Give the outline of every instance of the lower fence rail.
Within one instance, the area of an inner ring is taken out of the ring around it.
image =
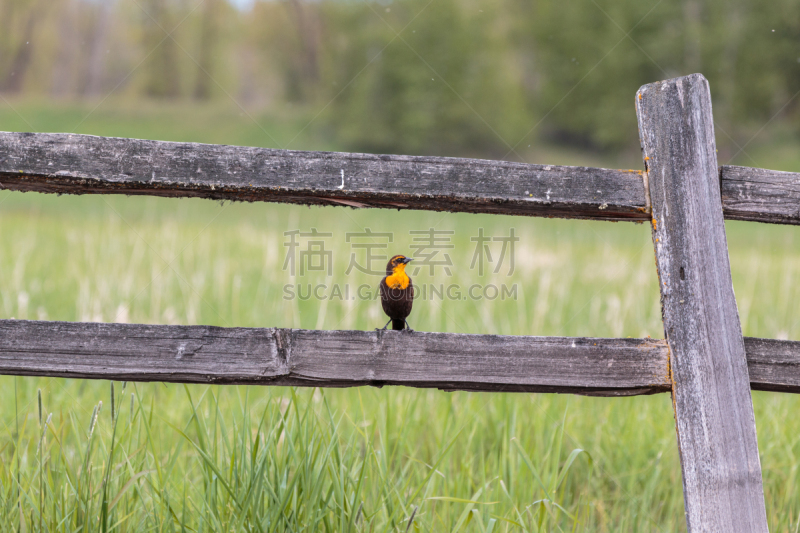
[[[0,374],[138,381],[336,387],[397,385],[448,390],[567,393],[597,396],[628,396],[667,392],[671,389],[668,348],[664,340],[483,335],[444,333],[377,331],[331,331],[273,328],[228,328],[224,327],[0,320]],[[745,338],[752,389],[800,393],[800,342]]]

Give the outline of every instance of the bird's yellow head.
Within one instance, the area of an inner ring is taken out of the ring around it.
[[[391,288],[398,288],[403,289],[407,288],[410,281],[409,277],[405,272],[405,268],[408,263],[413,260],[402,255],[396,255],[391,258],[387,264],[386,271],[387,278],[386,279],[387,285]]]

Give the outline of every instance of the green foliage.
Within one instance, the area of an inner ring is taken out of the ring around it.
[[[355,38],[341,40],[343,47],[330,52],[329,59],[332,63],[343,57],[348,59],[333,67],[333,100],[330,121],[342,143],[351,149],[378,152],[453,155],[462,153],[506,154],[517,144],[527,125],[525,95],[519,83],[519,69],[512,58],[505,55],[508,49],[501,32],[510,24],[500,5],[471,2],[414,0],[384,8],[381,4],[370,4],[349,15],[341,28],[360,27],[362,32]],[[335,92],[349,84],[348,89],[335,96]]]
[[[342,20],[330,16],[333,47],[327,60],[338,74],[324,99],[332,98],[331,128],[347,146],[371,151],[444,154],[481,152],[508,156],[514,148],[550,138],[563,143],[598,149],[636,149],[638,137],[632,102],[636,89],[646,83],[700,71],[710,80],[722,153],[729,156],[775,115],[791,123],[796,133],[799,104],[795,97],[800,88],[800,17],[796,1],[768,10],[758,1],[720,2],[713,0],[688,0],[682,3],[598,1],[579,5],[557,0],[484,4],[471,2],[408,0],[385,9],[376,3],[340,8],[354,12]]]
[[[543,126],[548,135],[585,147],[619,148],[633,146],[638,138],[633,102],[635,92],[642,84],[679,75],[675,70],[668,74],[660,70],[655,62],[663,62],[662,54],[653,61],[632,42],[642,42],[650,48],[662,50],[663,41],[668,40],[672,24],[666,23],[664,13],[669,7],[659,5],[659,13],[649,13],[653,5],[634,1],[589,3],[582,9],[576,9],[573,3],[554,0],[533,3],[523,18],[526,22],[518,31],[531,34],[525,41],[535,50],[537,64],[543,73],[540,92],[535,97],[539,111],[547,116]],[[673,65],[667,64],[662,68],[673,69]],[[631,29],[630,40],[624,36]]]
[[[457,393],[396,388],[322,391],[263,387],[218,387],[117,383],[113,419],[108,382],[1,377],[0,397],[7,407],[0,420],[8,428],[0,437],[0,527],[5,531],[380,531],[405,531],[412,513],[414,531],[684,531],[680,474],[669,395],[623,399],[603,399],[548,395]],[[798,522],[798,428],[792,416],[798,402],[793,395],[754,394],[770,528],[793,531]],[[42,389],[42,421],[37,416],[37,387]]]
[[[573,3],[548,0],[534,4],[528,13],[541,70],[545,73],[540,102],[542,112],[553,110],[546,125],[555,135],[590,146],[617,148],[637,145],[636,115],[631,112],[634,91],[643,84],[700,71],[709,79],[718,131],[718,144],[726,148],[737,142],[744,144],[752,133],[752,120],[761,125],[775,114],[797,117],[798,102],[788,102],[800,87],[800,48],[797,3],[787,2],[782,7],[772,6],[768,9],[758,1],[720,2],[712,0],[688,0],[682,3],[597,0],[578,10]]]
[[[0,465],[0,520],[3,530],[92,531],[190,530],[198,531],[388,531],[407,528],[412,515],[414,530],[463,530],[490,527],[507,532],[512,524],[525,531],[546,531],[553,526],[572,528],[587,517],[586,494],[592,477],[580,450],[568,451],[563,421],[536,432],[523,426],[520,401],[502,401],[477,420],[452,415],[480,399],[476,397],[457,407],[440,393],[423,393],[431,399],[438,395],[438,408],[411,392],[393,393],[391,403],[367,401],[374,392],[335,394],[332,402],[320,391],[286,389],[182,387],[123,385],[117,396],[111,386],[111,411],[96,403],[86,421],[75,415],[81,406],[73,401],[66,415],[60,407],[52,414],[46,393],[39,423],[21,427],[16,439],[2,439],[4,460]],[[532,460],[541,461],[542,475],[549,477],[550,489],[532,486],[530,473],[520,470],[523,464],[537,472]],[[54,387],[52,396],[67,400],[77,383]],[[502,424],[500,433],[477,430],[491,420]],[[426,418],[436,410],[446,427],[435,428]],[[8,384],[7,395],[12,404],[17,379],[1,378]],[[430,431],[428,441],[410,433],[415,426]],[[543,496],[524,509],[514,502]],[[99,393],[98,384],[91,385],[89,396]],[[167,411],[160,405],[166,401],[174,406]]]
[[[194,98],[233,101],[243,115],[255,116],[262,110],[308,115],[306,124],[316,135],[344,149],[392,153],[476,156],[528,160],[525,148],[546,142],[602,151],[638,151],[633,96],[640,84],[701,71],[710,80],[721,157],[726,162],[770,121],[777,121],[796,138],[800,131],[800,4],[793,0],[686,0],[679,2],[597,0],[588,2],[497,0],[302,1],[256,1],[248,8],[237,8],[224,0],[208,0],[201,5],[179,0],[98,3],[90,0],[0,0],[0,92],[14,94],[90,99],[94,106],[109,94],[140,102],[144,98],[177,100]],[[283,141],[271,140],[271,147],[283,147]]]

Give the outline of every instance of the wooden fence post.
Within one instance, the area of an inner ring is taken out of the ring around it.
[[[652,230],[658,270],[665,334],[669,346],[672,389],[683,478],[687,525],[690,532],[768,532],[755,424],[744,343],[732,283],[721,201],[710,94],[707,80],[700,73],[688,76],[643,86],[636,95],[636,106],[652,211]]]

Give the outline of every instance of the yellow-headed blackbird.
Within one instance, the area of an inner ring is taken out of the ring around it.
[[[402,255],[396,255],[389,260],[386,269],[386,276],[380,282],[381,303],[384,311],[391,319],[382,329],[386,329],[391,322],[393,330],[411,329],[406,320],[412,310],[413,300],[413,285],[409,277],[405,272],[406,265],[413,260]]]

